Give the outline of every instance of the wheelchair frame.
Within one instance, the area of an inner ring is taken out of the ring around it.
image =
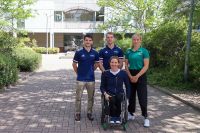
[[[110,121],[109,110],[109,102],[106,100],[104,95],[102,93],[101,98],[102,111],[101,114],[101,124],[104,130],[106,130],[108,127],[116,125],[121,125],[123,128],[123,130],[126,130],[127,126],[128,114],[127,105],[127,101],[126,94],[124,91],[123,98],[123,99],[121,103],[121,113],[120,115],[121,119],[121,123],[119,124],[115,124],[117,123],[112,124],[108,121]]]

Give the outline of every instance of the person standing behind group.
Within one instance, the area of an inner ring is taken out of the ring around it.
[[[120,70],[123,66],[123,62],[124,56],[122,49],[115,45],[117,44],[113,43],[115,42],[115,38],[113,33],[112,32],[108,32],[106,35],[106,43],[107,43],[105,47],[99,51],[100,62],[99,67],[102,72],[106,70],[109,70],[110,68],[110,66],[109,61],[112,56],[116,56],[119,57],[119,64],[120,62],[119,66]]]
[[[136,117],[134,115],[136,107],[136,93],[137,91],[138,98],[142,113],[142,116],[144,116],[144,125],[145,127],[149,127],[150,125],[147,112],[147,82],[146,71],[148,70],[149,66],[149,58],[150,58],[148,50],[142,47],[141,48],[142,38],[140,34],[134,34],[132,37],[132,48],[128,49],[125,54],[125,68],[129,77],[131,84],[131,85],[128,109],[128,117],[129,121],[131,118],[132,120]]]
[[[87,90],[88,96],[88,100],[87,115],[88,119],[92,121],[93,119],[92,114],[92,110],[94,101],[95,83],[95,78],[94,73],[95,69],[99,66],[99,57],[98,52],[93,49],[92,50],[93,39],[91,35],[88,34],[84,36],[84,44],[83,48],[76,52],[73,59],[73,68],[75,72],[77,75],[77,83],[76,92],[75,111],[75,119],[76,121],[80,121],[81,117],[81,102],[82,94],[85,87]]]

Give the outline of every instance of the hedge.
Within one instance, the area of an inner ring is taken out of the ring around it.
[[[32,48],[35,52],[43,54],[46,54],[47,52],[47,48],[43,47],[36,47]],[[59,53],[59,48],[48,48],[48,54],[54,54]]]
[[[18,67],[20,71],[33,71],[38,68],[41,63],[41,54],[39,54],[34,51],[30,48],[17,48],[13,50],[13,55],[15,59],[17,62]]]
[[[7,85],[12,84],[16,82],[18,78],[18,73],[17,62],[11,57],[12,56],[4,53],[0,53],[0,88],[2,88],[4,86],[9,86]]]

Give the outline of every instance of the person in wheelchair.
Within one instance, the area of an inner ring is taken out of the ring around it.
[[[103,96],[108,103],[109,107],[109,119],[110,123],[114,123],[119,124],[121,123],[121,116],[120,118],[121,110],[121,103],[123,99],[124,94],[126,94],[127,99],[129,96],[130,87],[129,83],[129,79],[127,74],[126,71],[122,70],[119,69],[119,63],[120,65],[119,58],[116,56],[112,56],[110,59],[110,65],[111,69],[103,72],[101,78],[101,82],[100,89],[103,95]],[[124,83],[127,91],[124,91],[123,86]]]

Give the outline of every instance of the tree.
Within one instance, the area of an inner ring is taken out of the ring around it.
[[[178,20],[183,17],[189,18],[189,16],[191,9],[190,10],[191,4],[191,0],[166,0],[164,1],[163,1],[165,6],[164,6],[162,10],[163,18],[166,20],[164,21],[169,21],[174,20],[174,21]],[[195,0],[194,6],[195,5],[193,17],[193,27],[196,28],[199,24],[200,26],[200,16],[199,18],[200,10],[200,2],[199,0]]]
[[[32,11],[30,6],[34,3],[34,0],[0,0],[0,30],[12,31],[17,29],[16,28],[14,25],[15,25],[17,20],[23,20],[32,16]]]
[[[130,32],[134,32],[138,30],[144,33],[145,32],[154,28],[160,24],[161,20],[160,12],[158,9],[162,7],[162,0],[116,0],[112,1],[108,0],[98,0],[98,4],[103,7],[106,7],[106,10],[108,14],[112,14],[112,16],[105,16],[108,18],[104,25],[100,26],[100,28],[104,30],[107,29],[111,28],[111,30],[116,31]]]

